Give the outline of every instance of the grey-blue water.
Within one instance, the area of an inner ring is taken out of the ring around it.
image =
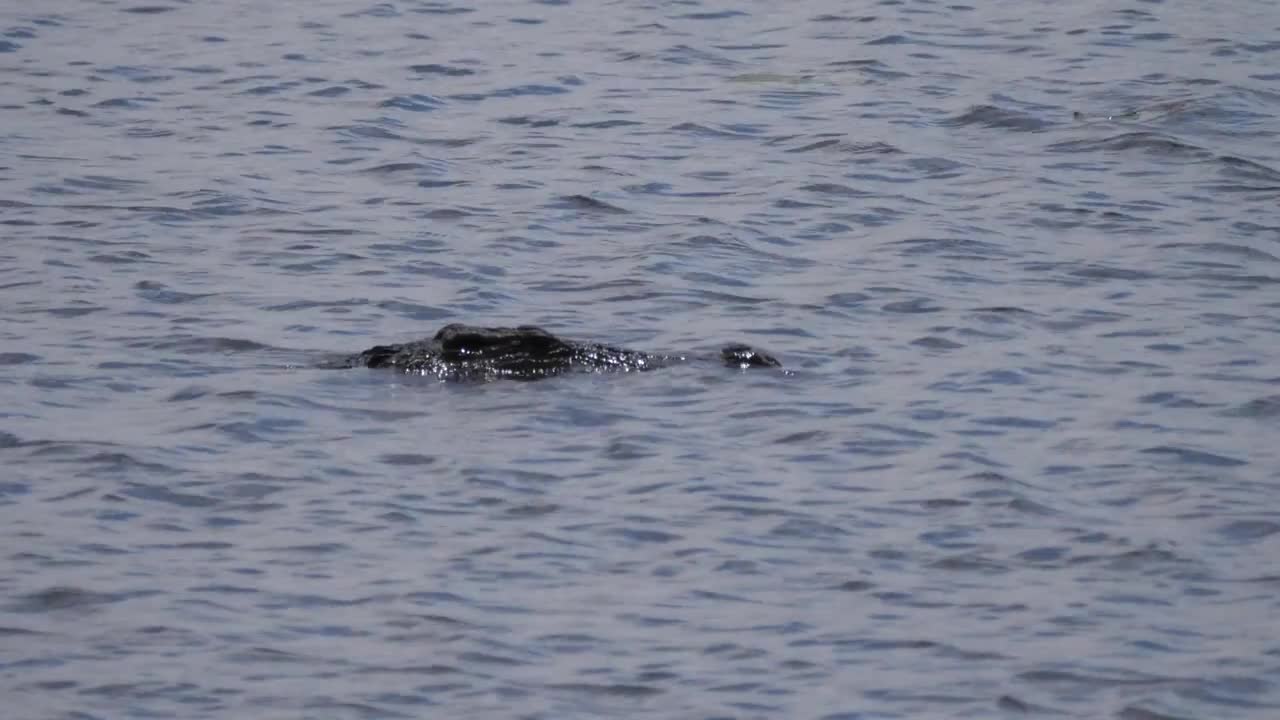
[[[158,718],[724,718],[875,719],[1046,717],[1176,720],[1280,717],[1280,6],[1270,0],[1122,2],[563,1],[8,1],[0,11],[0,713],[6,720]],[[739,340],[775,353],[791,372],[739,371],[697,362],[652,372],[459,385],[385,371],[317,369],[324,358],[428,335],[446,323],[537,324],[570,338],[693,355]]]

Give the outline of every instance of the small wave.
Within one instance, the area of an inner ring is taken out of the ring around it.
[[[562,85],[528,84],[512,87],[496,89],[485,93],[463,93],[450,96],[452,99],[469,102],[475,102],[497,98],[510,98],[526,96],[544,96],[564,94],[571,91]]]
[[[628,210],[585,195],[577,194],[568,196],[562,196],[556,202],[552,203],[551,207],[606,214],[630,214]]]
[[[362,170],[361,172],[369,174],[386,175],[403,172],[421,172],[434,173],[438,172],[440,168],[427,163],[411,162],[398,162],[379,165]]]
[[[1274,262],[1280,262],[1280,257],[1258,249],[1236,244],[1215,242],[1200,243],[1190,242],[1160,244],[1159,249],[1187,249],[1220,255],[1232,256],[1243,261]]]
[[[758,132],[750,128],[713,127],[693,122],[685,122],[672,127],[672,131],[685,133],[700,137],[743,139],[754,138],[758,136]]]
[[[7,606],[10,612],[27,613],[46,612],[62,610],[81,610],[118,602],[132,598],[156,594],[154,591],[139,591],[124,593],[103,593],[91,591],[83,588],[70,586],[54,586],[47,589],[21,596],[18,601]]]
[[[162,304],[182,304],[210,297],[213,293],[189,293],[173,290],[162,283],[150,281],[139,281],[134,287],[140,297],[150,302]]]
[[[439,75],[451,77],[457,77],[470,75],[474,75],[476,71],[469,69],[449,65],[437,64],[419,64],[410,66],[409,70],[415,73],[422,74]]]
[[[390,140],[406,142],[418,145],[447,147],[452,148],[463,147],[477,142],[478,138],[420,138],[398,133],[376,125],[364,124],[333,126],[326,129],[335,131],[347,138],[358,140]]]
[[[27,364],[39,361],[41,358],[37,355],[27,353],[15,352],[0,352],[0,366],[6,366]],[[5,444],[0,439],[0,447]]]
[[[1165,457],[1184,464],[1203,465],[1218,467],[1233,467],[1247,465],[1247,461],[1214,453],[1182,447],[1168,445],[1149,448],[1140,451],[1145,454]]]
[[[989,105],[978,105],[957,116],[943,120],[940,124],[951,127],[977,126],[1010,130],[1018,132],[1040,132],[1052,127],[1056,124],[1026,113]]]
[[[122,12],[134,14],[151,15],[159,14],[177,10],[178,8],[174,6],[156,5],[145,5],[126,8],[122,9]]]
[[[1251,400],[1231,409],[1222,412],[1223,416],[1259,419],[1273,419],[1280,418],[1280,395],[1271,395]]]
[[[399,109],[414,112],[427,112],[436,110],[446,105],[445,101],[430,95],[416,94],[409,95],[397,95],[382,102],[378,107]]]
[[[904,256],[933,255],[953,259],[988,259],[994,257],[1008,257],[1012,254],[1008,249],[997,244],[978,240],[963,238],[912,238],[893,242],[890,246],[902,248],[898,253]]]
[[[1219,162],[1225,166],[1223,172],[1228,175],[1254,181],[1273,183],[1280,183],[1280,172],[1270,167],[1257,162],[1237,157],[1224,155],[1219,157]]]
[[[872,195],[872,192],[860,190],[842,184],[834,183],[815,183],[800,187],[799,190],[803,191],[843,197],[868,197]]]
[[[1154,132],[1129,132],[1106,138],[1073,140],[1053,144],[1046,149],[1050,152],[1077,153],[1136,150],[1171,156],[1184,156],[1200,159],[1212,157],[1213,153],[1199,146],[1187,143],[1170,136]]]
[[[185,354],[232,353],[271,350],[271,346],[245,339],[218,337],[177,337],[139,341],[128,344],[134,348],[144,348],[156,350],[170,350]]]
[[[819,150],[854,155],[880,155],[899,154],[903,152],[898,148],[887,143],[877,141],[865,142],[852,142],[837,138],[825,138],[827,139],[816,140],[801,146],[788,149],[783,152],[790,153],[801,153]]]

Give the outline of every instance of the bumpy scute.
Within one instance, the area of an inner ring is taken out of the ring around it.
[[[684,361],[683,357],[653,354],[603,345],[566,341],[540,328],[532,326],[504,327],[485,327],[451,324],[443,328],[432,338],[399,344],[375,346],[340,363],[345,367],[393,368],[404,372],[435,376],[443,380],[464,381],[484,381],[502,379],[535,380],[571,372],[623,372],[648,370]],[[774,358],[745,345],[735,344],[723,348],[719,359],[728,366],[745,369],[755,367],[778,368],[782,365]]]

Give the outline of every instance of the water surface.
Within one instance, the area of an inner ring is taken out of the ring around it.
[[[1171,720],[1280,717],[1280,368],[1280,15],[1272,2],[928,2],[336,2],[126,2],[11,3],[0,11],[0,574],[0,690],[12,718],[945,718],[1060,717]],[[740,372],[698,362],[650,373],[457,386],[383,372],[316,369],[326,357],[426,335],[450,322],[541,325],[568,337],[695,356],[739,340],[778,354],[791,372]]]

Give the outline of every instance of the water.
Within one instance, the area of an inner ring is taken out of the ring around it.
[[[220,2],[128,1],[6,4],[0,12],[0,544],[0,684],[7,718],[949,718],[1062,717],[1170,720],[1280,717],[1280,143],[1280,11],[1268,0],[1208,3],[658,2]],[[448,322],[539,324],[571,338],[694,355],[740,340],[777,354],[791,373],[740,372],[698,362],[650,373],[457,387],[383,372],[315,369],[332,355],[429,334]]]

